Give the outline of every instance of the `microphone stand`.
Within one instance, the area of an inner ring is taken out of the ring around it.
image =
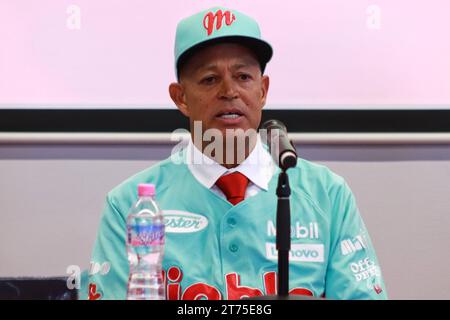
[[[278,183],[276,193],[278,197],[276,221],[276,247],[278,251],[278,275],[277,273],[278,295],[273,295],[259,296],[247,298],[245,300],[318,300],[314,297],[301,295],[289,295],[289,254],[291,246],[291,226],[290,203],[290,197],[291,191],[288,176],[286,171],[287,169],[282,168],[278,178]]]
[[[268,143],[270,150],[272,146],[272,140],[274,138],[281,150],[276,153],[276,157],[272,154],[275,161],[282,171],[279,174],[276,192],[278,199],[277,203],[276,222],[276,248],[278,252],[278,266],[277,283],[278,295],[273,295],[259,296],[248,298],[250,300],[315,300],[319,298],[309,296],[299,295],[289,295],[289,255],[291,247],[291,227],[290,198],[291,192],[287,170],[292,167],[296,167],[297,161],[297,155],[294,147],[291,141],[287,139],[286,127],[280,122],[276,120],[269,120],[264,123],[262,127],[271,130],[275,130],[275,134],[271,131],[270,139],[266,134],[265,139]]]
[[[289,253],[291,246],[291,232],[290,228],[291,224],[290,205],[290,195],[291,193],[288,176],[285,170],[283,168],[278,177],[278,185],[276,191],[278,198],[277,208],[276,225],[277,230],[276,233],[276,248],[278,252],[278,296],[285,298],[289,295]]]

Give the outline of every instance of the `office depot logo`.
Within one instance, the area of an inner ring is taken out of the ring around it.
[[[164,216],[165,230],[168,233],[191,233],[198,232],[204,229],[208,226],[208,219],[204,216],[188,212],[175,210],[164,210],[163,213]]]
[[[357,282],[370,279],[374,277],[380,277],[381,273],[379,268],[375,263],[374,261],[369,258],[365,258],[365,259],[354,262],[350,264],[350,268]]]
[[[293,261],[306,262],[324,262],[324,244],[291,244],[291,248],[289,256],[289,259],[292,263]],[[276,249],[276,244],[272,243],[266,243],[266,258],[273,260],[278,260],[278,253]]]

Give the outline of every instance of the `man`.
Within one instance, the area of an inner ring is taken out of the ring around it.
[[[138,183],[152,183],[156,185],[157,200],[164,212],[166,225],[165,257],[163,265],[168,299],[239,299],[243,297],[276,294],[277,252],[275,248],[275,217],[277,200],[275,191],[279,170],[256,132],[259,126],[269,87],[269,78],[263,72],[272,55],[272,47],[261,39],[258,25],[253,19],[239,12],[223,8],[212,8],[182,20],[178,25],[175,46],[175,63],[178,81],[169,85],[170,96],[181,112],[189,118],[192,138],[188,146],[164,161],[133,176],[115,188],[108,194],[93,254],[93,262],[99,264],[110,263],[109,273],[90,276],[89,295],[91,299],[125,299],[129,269],[126,253],[126,214],[136,199],[136,191]],[[386,299],[386,291],[374,250],[351,191],[343,179],[322,166],[298,158],[297,167],[288,170],[291,187],[291,216],[290,293],[337,299]]]

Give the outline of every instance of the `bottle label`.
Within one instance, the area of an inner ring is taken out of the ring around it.
[[[132,225],[128,227],[128,242],[133,246],[139,246],[160,245],[164,245],[164,229],[165,227],[163,223],[159,225]]]

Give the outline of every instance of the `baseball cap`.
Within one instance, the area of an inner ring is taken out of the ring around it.
[[[238,11],[222,7],[213,7],[190,16],[180,21],[177,26],[175,41],[175,70],[178,78],[179,67],[197,50],[216,43],[229,42],[238,43],[248,47],[254,52],[260,63],[262,72],[263,72],[268,61],[271,59],[273,52],[271,45],[262,39],[260,29],[258,23],[252,18]]]

